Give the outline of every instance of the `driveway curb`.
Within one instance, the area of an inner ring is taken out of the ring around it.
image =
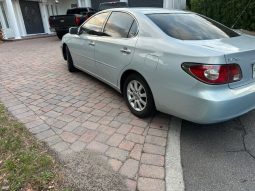
[[[168,133],[168,142],[166,150],[166,167],[165,165],[166,171],[166,191],[184,191],[185,187],[183,178],[183,174],[181,162],[180,147],[180,137],[182,121],[181,119],[174,117],[173,116],[170,123],[170,127]]]

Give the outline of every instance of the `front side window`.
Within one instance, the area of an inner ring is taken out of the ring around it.
[[[207,18],[200,16],[196,14],[189,13],[183,14],[173,14],[165,13],[163,14],[151,14],[147,15],[160,29],[168,35],[174,38],[182,40],[205,40],[216,39],[229,38],[239,36],[237,33],[221,24],[217,23],[217,22]]]
[[[133,17],[126,13],[120,12],[112,12],[105,26],[104,33],[108,36],[116,38],[127,38],[131,27],[134,21]]]
[[[82,31],[84,31],[88,33],[95,32],[101,32],[102,28],[109,13],[107,12],[105,13],[103,13],[96,15],[90,19],[83,25],[82,26]]]

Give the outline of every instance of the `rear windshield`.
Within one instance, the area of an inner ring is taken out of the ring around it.
[[[205,40],[216,39],[229,38],[239,36],[237,33],[221,24],[218,23],[208,18],[203,17],[199,15],[190,13],[182,14],[171,14],[165,13],[167,14],[151,14],[147,15],[158,27],[168,35],[174,38],[182,40]]]

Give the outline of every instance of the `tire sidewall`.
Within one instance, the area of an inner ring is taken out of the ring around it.
[[[76,68],[74,67],[72,58],[68,47],[66,45],[66,50],[67,60],[67,64],[69,72],[75,72],[76,70]]]

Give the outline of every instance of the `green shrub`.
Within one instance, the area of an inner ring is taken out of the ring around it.
[[[235,28],[240,29],[244,29],[248,30],[255,31],[255,1],[253,0],[191,0],[190,5],[191,3],[191,11],[199,13],[207,16],[230,27],[232,27],[234,23],[235,25],[234,29]],[[245,12],[241,16],[237,22],[237,20],[239,16],[243,11],[246,8]],[[250,1],[250,3],[248,7],[247,6]]]

